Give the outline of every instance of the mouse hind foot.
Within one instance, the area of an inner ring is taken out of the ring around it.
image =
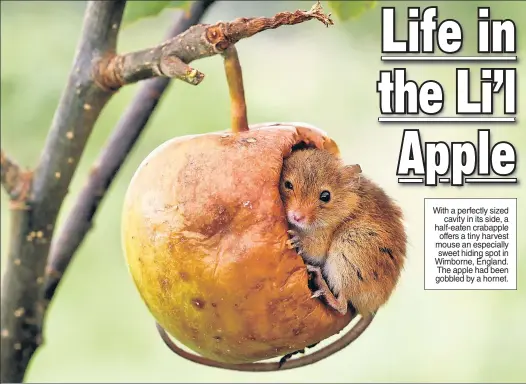
[[[311,298],[324,297],[326,302],[329,306],[337,311],[342,315],[346,314],[348,310],[348,301],[342,293],[340,293],[337,298],[332,292],[328,286],[321,272],[321,268],[313,265],[307,264],[307,271],[314,273],[314,282],[317,288],[317,290],[312,294]]]

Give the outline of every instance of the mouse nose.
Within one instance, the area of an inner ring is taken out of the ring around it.
[[[290,217],[292,218],[292,221],[299,223],[303,222],[306,216],[301,213],[296,211],[294,211],[290,213]]]

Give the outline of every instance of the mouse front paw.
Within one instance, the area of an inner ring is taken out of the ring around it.
[[[297,249],[298,254],[300,254],[300,256],[302,252],[301,247],[301,240],[298,233],[296,231],[292,230],[288,230],[287,232],[290,236],[289,240],[286,243],[289,249]]]

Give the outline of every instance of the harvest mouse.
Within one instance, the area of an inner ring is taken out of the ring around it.
[[[314,274],[317,288],[312,297],[325,297],[327,304],[344,316],[347,312],[349,303],[363,316],[374,316],[376,312],[389,298],[396,285],[405,262],[406,240],[402,211],[380,187],[362,175],[360,165],[345,165],[343,161],[324,149],[297,149],[284,161],[280,183],[280,192],[285,208],[288,222],[291,226],[289,247],[297,249],[307,265],[307,269]]]

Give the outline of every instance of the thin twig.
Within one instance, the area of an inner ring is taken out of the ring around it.
[[[10,197],[15,189],[16,191],[19,180],[20,169],[18,165],[13,161],[5,154],[4,150],[0,150],[0,171],[1,183],[4,188]]]
[[[163,77],[145,81],[134,99],[117,124],[107,144],[101,153],[94,166],[86,184],[80,193],[61,230],[53,240],[46,270],[46,280],[44,288],[44,296],[47,303],[51,300],[62,277],[73,257],[92,225],[92,221],[100,203],[132,148],[142,133],[170,82],[169,78]],[[199,21],[214,1],[195,1],[186,15],[176,21],[168,33],[168,37],[177,36]]]
[[[10,159],[4,151],[0,149],[0,175],[1,183],[11,200],[11,208],[14,209],[20,208],[25,209],[25,205],[24,201],[27,195],[28,190],[30,186],[32,173],[29,171],[22,171],[18,165],[14,161]]]
[[[99,114],[111,95],[95,85],[92,78],[92,62],[104,54],[114,54],[117,36],[125,4],[124,0],[112,1],[90,1],[87,5],[82,31],[72,69],[55,114],[39,163],[37,167],[25,203],[26,209],[11,210],[11,228],[10,243],[4,277],[2,283],[1,312],[1,382],[22,382],[31,357],[42,342],[43,303],[40,294],[50,244],[56,219],[77,165],[91,131]]]
[[[241,65],[240,64],[238,55],[235,46],[231,46],[223,53],[225,70],[231,101],[231,128],[233,132],[237,132],[248,131],[249,129],[243,81]]]
[[[293,369],[316,363],[330,356],[346,347],[354,341],[367,329],[374,319],[374,315],[363,317],[346,333],[340,338],[322,349],[311,354],[294,359],[288,360],[283,363],[278,362],[258,363],[229,364],[216,361],[188,352],[177,346],[161,326],[157,323],[157,329],[162,339],[169,349],[179,356],[196,363],[208,366],[230,370],[240,371],[263,372]]]
[[[321,5],[318,1],[309,11],[281,12],[270,18],[261,17],[251,18],[239,18],[231,22],[220,22],[213,25],[197,25],[190,28],[184,33],[171,39],[156,47],[130,53],[104,57],[96,68],[95,77],[99,85],[105,89],[116,90],[126,84],[158,76],[178,77],[192,84],[198,84],[205,77],[202,73],[185,65],[195,60],[221,53],[242,39],[250,37],[260,32],[270,29],[275,29],[281,26],[298,24],[315,18],[328,26],[334,24],[329,16],[323,13]]]

